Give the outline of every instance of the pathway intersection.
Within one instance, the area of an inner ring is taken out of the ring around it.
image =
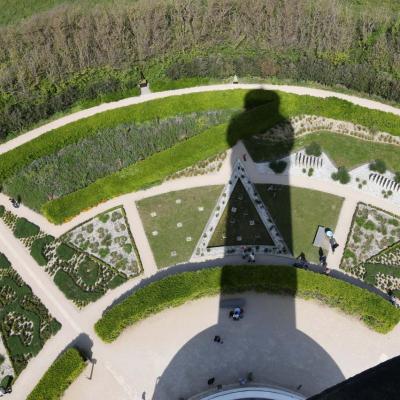
[[[241,142],[230,150],[220,170],[206,175],[181,178],[165,182],[155,187],[124,195],[110,200],[80,214],[65,224],[55,225],[46,220],[43,216],[22,205],[17,209],[12,208],[7,196],[0,194],[0,203],[19,217],[24,217],[36,224],[45,232],[58,237],[77,225],[115,206],[123,206],[143,265],[143,274],[126,282],[112,291],[108,291],[102,298],[80,310],[71,303],[57,288],[49,275],[34,262],[26,248],[15,238],[1,220],[0,223],[0,247],[24,280],[28,284],[54,317],[62,323],[62,330],[47,342],[43,349],[29,364],[19,377],[9,400],[25,398],[46,370],[64,348],[78,337],[86,349],[90,347],[98,364],[96,368],[107,370],[126,399],[136,399],[134,392],[125,379],[116,373],[118,366],[108,359],[109,349],[94,333],[93,326],[105,310],[126,294],[154,280],[172,273],[217,265],[241,263],[241,258],[233,256],[200,264],[184,264],[164,270],[158,270],[140,217],[135,202],[152,196],[185,189],[215,185],[225,185],[231,176],[233,162],[247,154],[247,161],[243,162],[246,172],[253,183],[289,184],[290,186],[311,189],[343,197],[344,201],[340,212],[335,235],[340,246],[334,254],[330,253],[327,260],[330,268],[337,270],[341,259],[354,212],[358,202],[363,202],[400,216],[400,207],[385,199],[373,196],[337,183],[314,179],[307,176],[285,176],[260,172]],[[99,112],[164,97],[204,91],[244,88],[259,88],[279,90],[305,95],[305,94],[322,97],[335,96],[366,107],[392,112],[400,116],[400,110],[390,106],[373,101],[333,92],[316,89],[276,85],[218,85],[149,94],[102,105],[67,116],[23,135],[0,146],[0,154],[29,141],[55,128]],[[256,259],[259,264],[285,264],[292,263],[285,257],[263,256]]]

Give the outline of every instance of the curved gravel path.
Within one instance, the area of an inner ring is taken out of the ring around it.
[[[321,98],[332,97],[336,97],[367,108],[393,113],[400,116],[400,109],[380,102],[356,96],[339,93],[332,91],[298,86],[265,84],[222,84],[220,85],[214,85],[202,86],[152,93],[140,96],[132,97],[113,102],[106,103],[74,113],[51,122],[32,130],[0,145],[0,154],[4,153],[25,143],[45,133],[75,121],[106,111],[152,100],[185,94],[212,91],[217,91],[237,89],[254,89],[279,90],[285,92],[301,95],[308,95]]]

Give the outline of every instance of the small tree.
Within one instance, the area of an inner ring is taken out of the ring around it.
[[[283,173],[286,168],[287,164],[285,161],[281,160],[279,161],[273,161],[269,163],[270,168],[277,174]]]
[[[387,169],[386,166],[385,162],[382,160],[379,159],[375,160],[369,164],[369,168],[371,171],[375,171],[382,174],[386,172]]]
[[[350,182],[351,178],[346,168],[342,166],[343,167],[339,167],[337,172],[334,173],[333,172],[331,176],[333,180],[338,181],[343,184],[346,184]]]
[[[314,142],[313,142],[306,146],[305,151],[307,155],[319,157],[322,153],[321,147],[318,143]]]

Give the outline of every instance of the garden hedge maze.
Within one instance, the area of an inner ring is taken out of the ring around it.
[[[82,307],[100,298],[107,290],[117,287],[129,278],[136,276],[141,272],[141,266],[123,208],[119,207],[108,211],[77,227],[59,238],[55,238],[42,232],[39,227],[24,218],[19,218],[11,212],[1,208],[0,217],[13,233],[29,250],[32,257],[53,277],[55,283],[68,299],[72,300],[78,307]]]
[[[353,218],[353,222],[349,235],[341,264],[342,269],[385,291],[391,289],[400,295],[400,218],[389,213],[366,204],[359,203]]]
[[[0,376],[1,386],[6,385],[5,382],[10,376],[17,377],[28,364],[29,359],[37,355],[44,345],[47,340],[58,331],[61,327],[60,323],[51,316],[45,306],[41,303],[40,299],[33,294],[31,288],[27,286],[17,272],[12,268],[11,264],[4,255],[0,253],[0,319],[1,333],[3,346],[0,346],[0,353],[5,350],[9,354],[1,354],[2,358],[0,365]],[[10,360],[11,365],[7,365]]]

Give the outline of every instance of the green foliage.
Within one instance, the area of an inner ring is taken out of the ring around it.
[[[0,252],[0,269],[4,268],[8,268],[12,265],[11,264],[7,258],[4,254]]]
[[[72,258],[76,253],[76,251],[72,248],[64,243],[62,243],[57,247],[56,252],[57,256],[61,259],[65,261],[68,261],[72,259]]]
[[[58,270],[54,277],[54,282],[65,295],[69,299],[74,301],[78,301],[84,303],[95,301],[103,295],[104,291],[94,291],[90,292],[86,291],[79,287],[70,275],[66,272],[62,270]]]
[[[332,174],[332,179],[336,181],[338,181],[342,184],[346,184],[350,182],[351,178],[346,168],[342,166],[340,167],[339,167],[337,172],[333,173]]]
[[[13,381],[13,377],[11,375],[7,375],[1,380],[0,384],[0,388],[7,389],[10,387]],[[0,364],[1,366],[1,361]],[[4,361],[4,358],[3,359]]]
[[[32,243],[31,250],[30,254],[40,266],[42,266],[46,265],[48,261],[45,255],[44,254],[45,247],[51,243],[54,239],[54,237],[50,235],[47,235],[47,236],[37,239]]]
[[[101,178],[166,149],[181,141],[185,140],[211,127],[228,121],[234,110],[211,110],[202,112],[179,115],[160,120],[159,118],[139,124],[132,123],[118,125],[114,128],[100,129],[96,134],[78,142],[67,146],[55,153],[38,159],[29,164],[14,174],[4,185],[4,191],[15,197],[18,193],[24,200],[24,204],[39,211],[41,205],[53,198],[57,198],[85,187]]]
[[[5,211],[5,207],[2,205],[0,205],[0,218],[3,217]]]
[[[306,146],[305,150],[307,155],[319,157],[322,154],[321,145],[315,142],[311,142],[310,144]]]
[[[397,184],[400,184],[400,171],[398,171],[395,173],[394,180]]]
[[[45,307],[36,296],[34,296],[31,290],[11,266],[4,265],[0,277],[0,286],[2,290],[0,294],[0,302],[1,306],[0,315],[0,323],[2,339],[8,353],[16,375],[18,376],[28,363],[29,359],[38,354],[48,339],[59,330],[61,326],[49,313]],[[15,330],[15,318],[28,322],[28,326],[19,332]],[[26,334],[31,333],[31,338]],[[32,324],[31,332],[29,327]]]
[[[105,342],[111,342],[117,338],[125,328],[151,315],[170,307],[175,307],[183,304],[188,301],[220,293],[229,294],[238,293],[253,290],[261,292],[298,296],[308,299],[317,299],[330,306],[336,307],[346,313],[358,317],[369,327],[381,333],[388,333],[400,321],[400,312],[389,303],[377,295],[339,280],[319,274],[284,266],[247,266],[241,266],[206,269],[200,271],[177,274],[160,280],[138,290],[122,302],[109,310],[104,315],[95,325],[96,332]]]
[[[283,173],[285,170],[287,165],[286,161],[281,160],[277,161],[276,160],[269,163],[269,167],[277,174]]]
[[[364,266],[366,270],[366,273],[364,278],[365,282],[366,282],[372,285],[376,285],[376,276],[378,273],[386,275],[395,277],[396,278],[400,278],[400,270],[399,266],[393,266],[381,264],[377,263],[378,264],[369,263],[365,263]]]
[[[22,217],[23,218],[18,218],[14,229],[14,234],[16,238],[24,238],[36,235],[40,232],[40,228],[26,219]]]
[[[61,354],[46,372],[33,390],[26,399],[29,400],[57,400],[61,399],[65,391],[84,369],[86,364],[82,356],[76,348],[70,348]]]
[[[385,173],[387,169],[386,164],[383,160],[377,159],[375,160],[369,164],[369,168],[371,171],[375,171],[379,173],[384,174]]]

